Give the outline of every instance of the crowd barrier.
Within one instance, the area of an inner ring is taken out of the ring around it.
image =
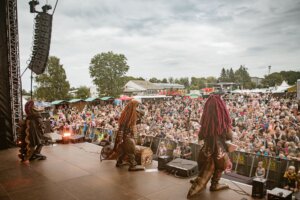
[[[295,166],[296,170],[300,169],[300,162],[296,160],[279,159],[274,157],[257,155],[256,154],[236,151],[228,154],[233,165],[232,167],[232,171],[240,175],[245,176],[250,178],[255,176],[256,169],[259,161],[263,161],[263,166],[266,170],[267,188],[272,189],[275,187],[282,187],[284,173],[288,168],[291,165]],[[167,149],[167,155],[171,157],[173,156],[173,151],[177,146],[181,146],[184,144],[181,142],[177,142],[170,140],[156,137],[146,136],[142,145],[147,146],[151,149],[156,157],[158,156],[159,148],[163,141]],[[192,160],[197,161],[199,151],[201,148],[200,144],[190,143],[192,154]]]
[[[250,178],[255,176],[256,169],[259,161],[263,161],[263,166],[266,170],[267,188],[272,189],[275,187],[282,187],[284,173],[291,165],[295,166],[296,170],[300,170],[300,162],[296,160],[281,159],[273,157],[253,154],[254,153],[249,153],[237,151],[228,154],[233,165],[232,166],[232,171],[240,175],[245,176]],[[147,136],[142,139],[140,135],[138,138],[138,144],[149,147],[153,151],[154,159],[158,157],[159,153],[159,148],[163,142],[167,149],[167,156],[173,157],[173,153],[174,149],[178,146],[182,146],[184,144],[182,142],[178,142],[171,140],[157,137]],[[97,135],[106,133],[111,136],[111,140],[113,143],[117,135],[117,131],[98,127],[94,130]],[[200,144],[190,143],[192,154],[191,160],[197,161],[199,151],[201,148]]]

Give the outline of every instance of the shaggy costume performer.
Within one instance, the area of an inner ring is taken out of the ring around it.
[[[198,162],[199,173],[197,178],[191,181],[192,185],[188,193],[187,197],[189,198],[200,192],[207,187],[205,186],[211,177],[211,182],[210,191],[216,191],[229,188],[227,185],[219,184],[219,181],[222,175],[222,172],[230,165],[230,161],[227,152],[227,147],[225,142],[232,139],[231,130],[231,121],[228,110],[226,108],[225,102],[217,95],[211,95],[206,102],[204,107],[203,114],[200,121],[201,127],[199,134],[199,140],[204,140],[204,144],[199,153]]]
[[[38,159],[38,160],[42,160],[46,159],[46,156],[42,155],[41,152],[43,145],[43,139],[44,129],[42,117],[39,111],[34,105],[34,101],[30,100],[25,105],[26,120],[25,121],[21,126],[21,131],[20,135],[21,147],[19,157],[22,161]]]
[[[118,156],[117,160],[116,167],[119,167],[123,165],[123,160],[124,162],[125,157],[127,157],[129,164],[129,171],[141,170],[145,169],[143,167],[139,166],[137,166],[137,163],[135,159],[135,145],[137,137],[137,129],[136,125],[138,121],[142,114],[138,109],[139,103],[139,102],[135,100],[131,100],[126,106],[122,112],[119,121],[119,128],[117,137],[115,143],[114,147],[113,152],[118,152]]]

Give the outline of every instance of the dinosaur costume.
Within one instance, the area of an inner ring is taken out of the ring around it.
[[[109,157],[111,158],[115,156],[113,155],[118,155],[117,160],[116,167],[119,167],[123,165],[123,162],[126,157],[129,164],[129,171],[141,170],[145,169],[143,167],[139,166],[137,166],[137,163],[135,159],[135,147],[137,136],[137,128],[136,126],[137,122],[142,115],[143,114],[142,112],[138,110],[139,102],[135,100],[131,100],[126,106],[122,112],[119,121],[119,128],[114,147],[111,155]]]
[[[44,129],[43,120],[38,108],[37,109],[34,105],[34,101],[30,100],[25,105],[26,120],[21,125],[20,133],[19,135],[21,143],[21,147],[19,157],[22,161],[38,159],[38,160],[42,160],[46,159],[46,156],[42,155],[41,152],[43,145],[43,139]]]
[[[231,130],[231,120],[227,109],[225,103],[220,96],[216,95],[211,95],[206,102],[204,108],[200,123],[201,127],[199,134],[199,140],[204,140],[204,144],[199,153],[198,159],[198,163],[199,173],[197,178],[191,181],[192,185],[188,193],[187,197],[189,198],[197,194],[207,187],[205,186],[211,177],[211,182],[210,191],[216,191],[229,188],[228,186],[223,184],[219,184],[219,181],[222,175],[222,173],[228,166],[230,162],[227,152],[227,147],[225,142],[232,139]]]

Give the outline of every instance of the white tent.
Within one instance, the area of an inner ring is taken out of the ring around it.
[[[277,87],[274,91],[271,92],[274,93],[283,93],[287,91],[287,89],[291,87],[291,86],[288,85],[286,81],[283,81],[281,85]]]

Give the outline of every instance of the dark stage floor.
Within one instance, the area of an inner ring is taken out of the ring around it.
[[[156,170],[156,162],[145,171],[133,172],[128,172],[126,166],[121,169],[115,167],[115,161],[105,161],[100,163],[99,159],[100,147],[89,143],[81,143],[77,144],[62,144],[54,146],[46,146],[42,152],[49,158],[44,161],[34,161],[29,164],[20,163],[17,157],[18,150],[17,148],[0,151],[0,199],[3,200],[100,200],[120,200],[124,199],[129,200],[133,199],[140,200],[177,200],[186,199],[186,195],[190,186],[189,179],[181,179]],[[221,191],[212,193],[207,189],[193,199],[208,199],[229,200],[252,199],[249,196],[241,195],[232,190]],[[247,192],[251,194],[251,187],[242,185],[238,185]],[[222,182],[227,182],[232,189],[239,190],[238,187],[226,180],[222,180]]]

